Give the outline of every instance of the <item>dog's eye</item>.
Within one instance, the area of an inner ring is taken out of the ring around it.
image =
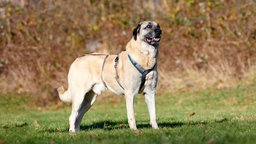
[[[152,27],[152,25],[147,25],[147,27],[145,27],[151,29]]]

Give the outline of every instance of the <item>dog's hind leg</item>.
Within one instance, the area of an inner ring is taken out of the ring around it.
[[[69,124],[70,126],[69,131],[71,132],[75,132],[80,130],[80,124],[83,116],[86,111],[91,107],[92,103],[92,101],[96,98],[96,94],[92,91],[83,90],[79,92],[75,92],[72,104],[72,110],[71,114],[69,118]]]
[[[86,91],[77,91],[74,93],[72,93],[73,98],[72,103],[72,109],[71,114],[69,118],[69,132],[73,132],[73,133],[79,130],[80,129],[76,127],[76,121],[79,114],[79,110],[82,108],[82,104],[86,93],[88,92]]]
[[[83,117],[86,112],[88,111],[95,101],[97,96],[96,92],[95,94],[92,90],[87,93],[86,94],[81,107],[79,110],[77,118],[75,124],[75,129],[76,127],[79,131],[80,129],[80,125]]]

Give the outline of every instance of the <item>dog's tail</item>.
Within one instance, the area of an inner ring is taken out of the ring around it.
[[[72,101],[72,99],[69,89],[65,91],[65,90],[63,86],[62,86],[58,88],[57,87],[56,91],[58,95],[61,100],[62,101],[66,103],[71,103]]]

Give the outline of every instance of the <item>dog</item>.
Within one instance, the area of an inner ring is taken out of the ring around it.
[[[68,75],[68,88],[66,92],[63,86],[57,88],[57,90],[59,97],[63,102],[72,103],[72,111],[69,120],[69,132],[74,133],[80,130],[80,124],[85,112],[87,112],[94,103],[98,95],[100,95],[104,90],[109,90],[116,94],[125,96],[128,121],[130,129],[137,130],[134,112],[134,98],[139,92],[144,94],[149,113],[151,127],[158,130],[158,125],[156,121],[155,97],[158,78],[157,64],[158,56],[158,48],[162,33],[160,25],[153,21],[144,21],[139,23],[133,31],[133,36],[126,46],[126,51],[123,51],[117,55],[110,55],[95,53],[89,54],[78,58],[71,64]]]

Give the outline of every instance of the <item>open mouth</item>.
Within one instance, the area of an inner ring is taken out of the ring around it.
[[[157,37],[153,38],[149,37],[146,37],[146,41],[149,43],[155,42],[159,42],[160,40],[161,39]]]

